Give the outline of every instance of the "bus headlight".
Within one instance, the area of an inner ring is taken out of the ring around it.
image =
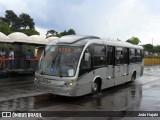
[[[65,85],[68,87],[70,87],[74,85],[76,83],[73,81],[68,81],[70,82],[65,82]]]

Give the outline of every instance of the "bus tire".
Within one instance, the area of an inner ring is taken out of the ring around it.
[[[99,93],[101,89],[101,85],[100,81],[96,80],[95,80],[92,87],[92,94],[94,95]]]
[[[134,82],[136,78],[136,73],[134,72],[131,78],[131,83],[135,83]]]

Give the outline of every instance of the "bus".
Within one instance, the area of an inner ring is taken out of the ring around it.
[[[51,42],[45,47],[42,55],[39,62],[35,75],[34,83],[37,90],[44,91],[52,94],[66,96],[80,96],[91,93],[96,94],[100,92],[101,90],[118,85],[128,82],[134,82],[136,78],[137,78],[143,75],[143,47],[141,46],[131,44],[126,42],[101,39],[99,37],[93,36],[67,35],[69,36],[64,36],[55,40]]]

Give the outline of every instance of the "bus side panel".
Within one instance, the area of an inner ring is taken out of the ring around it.
[[[107,79],[106,78],[106,67],[101,67],[103,68],[98,68],[88,73],[86,73],[79,78],[78,81],[77,92],[77,96],[79,96],[87,94],[92,92],[92,84],[97,77],[98,77],[99,75],[102,80],[102,84],[103,84],[103,80]]]
[[[124,74],[123,71],[124,71],[123,68],[125,66],[121,65],[119,66],[115,66],[115,74],[116,80],[115,81],[115,85],[117,85],[127,82],[127,76],[122,75]]]
[[[141,63],[133,63],[135,64],[130,64],[129,67],[129,80],[127,81],[130,81],[134,71],[136,71],[136,78],[140,77],[141,69]]]
[[[86,73],[79,78],[77,82],[77,96],[85,95],[86,94],[91,93],[92,89],[91,91],[91,80],[95,79],[94,78],[92,70],[91,72],[87,73]]]
[[[125,82],[128,82],[129,78],[129,65],[128,64],[124,64],[123,69],[123,76],[125,80]]]
[[[114,67],[112,65],[108,65],[108,67],[106,67],[106,79],[104,79],[101,87],[103,89],[114,86],[115,81],[114,74]]]

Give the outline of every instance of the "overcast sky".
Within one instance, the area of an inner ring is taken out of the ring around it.
[[[99,36],[103,38],[119,39],[125,41],[130,38],[134,36],[140,38],[142,44],[152,43],[153,38],[153,45],[160,44],[160,0],[0,0],[0,16],[4,17],[5,11],[8,10],[13,10],[16,14],[27,13],[33,18],[36,25],[36,29],[40,32],[41,36],[45,36],[47,30],[53,29],[60,32],[71,28],[75,30],[77,34],[86,35],[92,35]]]

